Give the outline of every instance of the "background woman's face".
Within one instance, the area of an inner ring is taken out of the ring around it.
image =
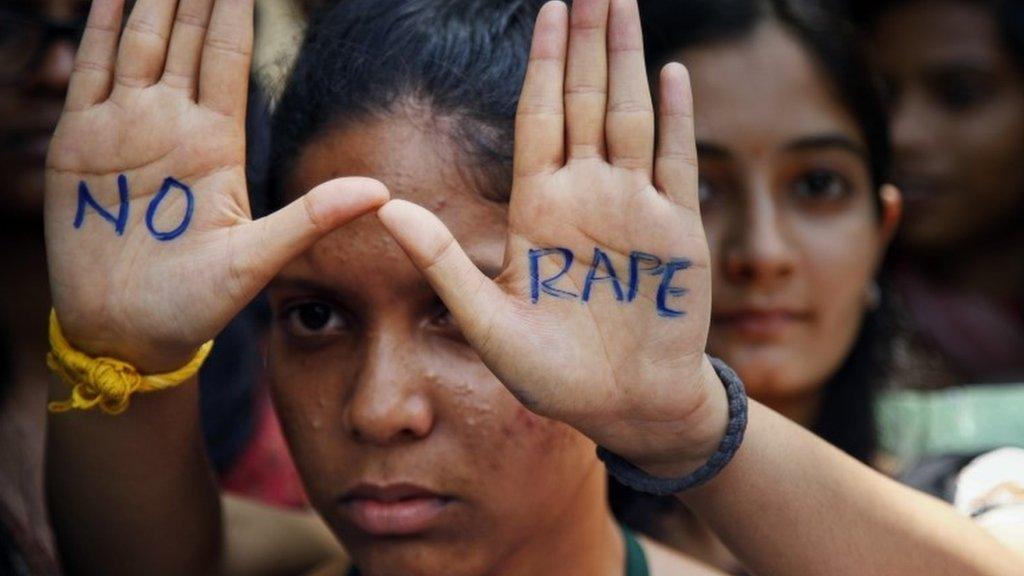
[[[55,40],[46,45],[42,27],[20,23],[14,25],[0,24],[0,165],[5,171],[4,210],[16,216],[38,218],[42,210],[44,163],[48,145],[63,106],[64,99],[71,76],[76,46],[73,41],[66,39]],[[84,0],[22,0],[3,2],[2,10],[10,10],[23,17],[44,19],[70,25],[83,18],[90,5]],[[36,58],[29,60],[24,57],[30,54]]]
[[[366,572],[384,574],[449,573],[479,573],[533,538],[546,538],[549,530],[561,530],[577,509],[594,509],[603,500],[602,472],[588,440],[568,427],[528,413],[494,377],[463,338],[439,299],[372,214],[331,235],[284,269],[268,290],[274,315],[269,357],[276,406],[312,501]],[[453,146],[445,142],[443,119],[414,123],[414,113],[331,132],[308,147],[298,162],[290,191],[297,194],[334,177],[357,174],[377,178],[389,187],[393,195],[421,204],[442,218],[484,272],[500,270],[506,237],[506,205],[485,201],[458,169]],[[399,485],[390,495],[359,490],[360,485]],[[407,485],[415,485],[432,494],[422,494]]]
[[[893,134],[897,182],[905,194],[908,204],[901,241],[910,248],[925,251],[955,249],[959,243],[972,240],[992,229],[1018,223],[1024,206],[1024,70],[1001,43],[995,16],[981,4],[955,0],[913,1],[890,9],[876,24],[874,32],[880,63],[892,86]]]
[[[804,49],[789,34],[775,24],[763,24],[748,38],[685,51],[681,56],[693,78],[703,217],[714,264],[713,316],[708,348],[734,366],[754,397],[783,409],[782,403],[813,394],[837,370],[852,347],[865,309],[865,294],[884,243],[876,215],[865,143],[853,118],[842,107]]]

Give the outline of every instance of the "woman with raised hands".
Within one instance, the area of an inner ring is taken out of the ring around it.
[[[705,355],[711,298],[708,250],[701,223],[689,84],[685,69],[672,63],[661,71],[658,113],[649,94],[636,1],[532,2],[352,0],[318,13],[275,115],[273,187],[286,206],[262,220],[250,221],[242,167],[244,99],[251,43],[252,0],[138,0],[121,33],[121,0],[95,1],[66,109],[49,155],[46,218],[55,310],[51,330],[55,379],[48,476],[56,534],[68,569],[83,573],[220,574],[225,555],[218,498],[200,447],[194,374],[214,334],[266,284],[274,315],[268,363],[276,405],[312,503],[352,555],[351,574],[699,574],[716,572],[618,528],[605,504],[605,468],[593,453],[597,444],[610,472],[639,489],[679,494],[753,571],[776,574],[1010,574],[1020,561],[943,504],[900,487],[746,397],[735,373]]]

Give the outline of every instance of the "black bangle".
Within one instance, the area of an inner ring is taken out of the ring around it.
[[[600,446],[596,449],[598,457],[604,462],[609,473],[625,486],[641,492],[656,495],[664,495],[677,493],[703,485],[719,474],[727,465],[738,450],[743,439],[747,423],[747,397],[742,383],[737,374],[728,366],[717,358],[709,357],[718,376],[725,385],[729,407],[729,420],[725,435],[717,450],[704,465],[686,476],[679,478],[661,478],[650,475],[618,455]]]

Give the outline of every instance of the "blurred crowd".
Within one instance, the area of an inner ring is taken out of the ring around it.
[[[772,11],[773,2],[640,1],[649,68],[678,60],[688,67],[693,82],[701,179],[701,207],[712,255],[715,292],[709,351],[729,362],[746,384],[750,395],[882,472],[955,504],[1008,542],[1024,548],[1024,451],[1024,397],[1024,3],[1008,0],[811,1],[784,3],[788,11]],[[5,179],[0,224],[4,268],[0,299],[0,574],[59,574],[61,553],[50,528],[44,485],[48,384],[46,319],[50,309],[43,227],[43,173],[48,143],[61,111],[89,4],[86,0],[6,0],[0,3],[0,163]],[[262,368],[269,311],[259,298],[228,327],[201,375],[202,422],[207,450],[225,493],[292,511],[298,520],[311,512],[273,409]],[[300,46],[308,17],[315,18],[321,1],[264,0],[257,3],[256,47],[248,115],[248,177],[255,212],[268,211],[266,180],[270,161],[270,117]],[[740,567],[707,527],[675,500],[642,495],[616,484],[610,502],[624,524],[727,571]],[[772,336],[773,315],[801,315],[800,305],[813,307],[822,320],[798,342],[778,343]],[[785,294],[767,311],[758,308],[764,294]]]

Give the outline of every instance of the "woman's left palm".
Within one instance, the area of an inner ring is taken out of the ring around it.
[[[647,83],[637,7],[634,0],[576,0],[570,16],[562,2],[548,3],[538,16],[530,62],[516,120],[516,151],[505,266],[498,278],[488,279],[473,265],[440,221],[416,206],[396,201],[380,210],[382,220],[434,286],[481,357],[512,393],[534,412],[569,423],[603,445],[626,454],[652,453],[667,436],[677,439],[696,424],[707,398],[705,354],[711,297],[708,250],[699,214],[696,159],[688,78],[682,66],[672,64],[662,73],[657,155],[655,151],[655,115]]]

